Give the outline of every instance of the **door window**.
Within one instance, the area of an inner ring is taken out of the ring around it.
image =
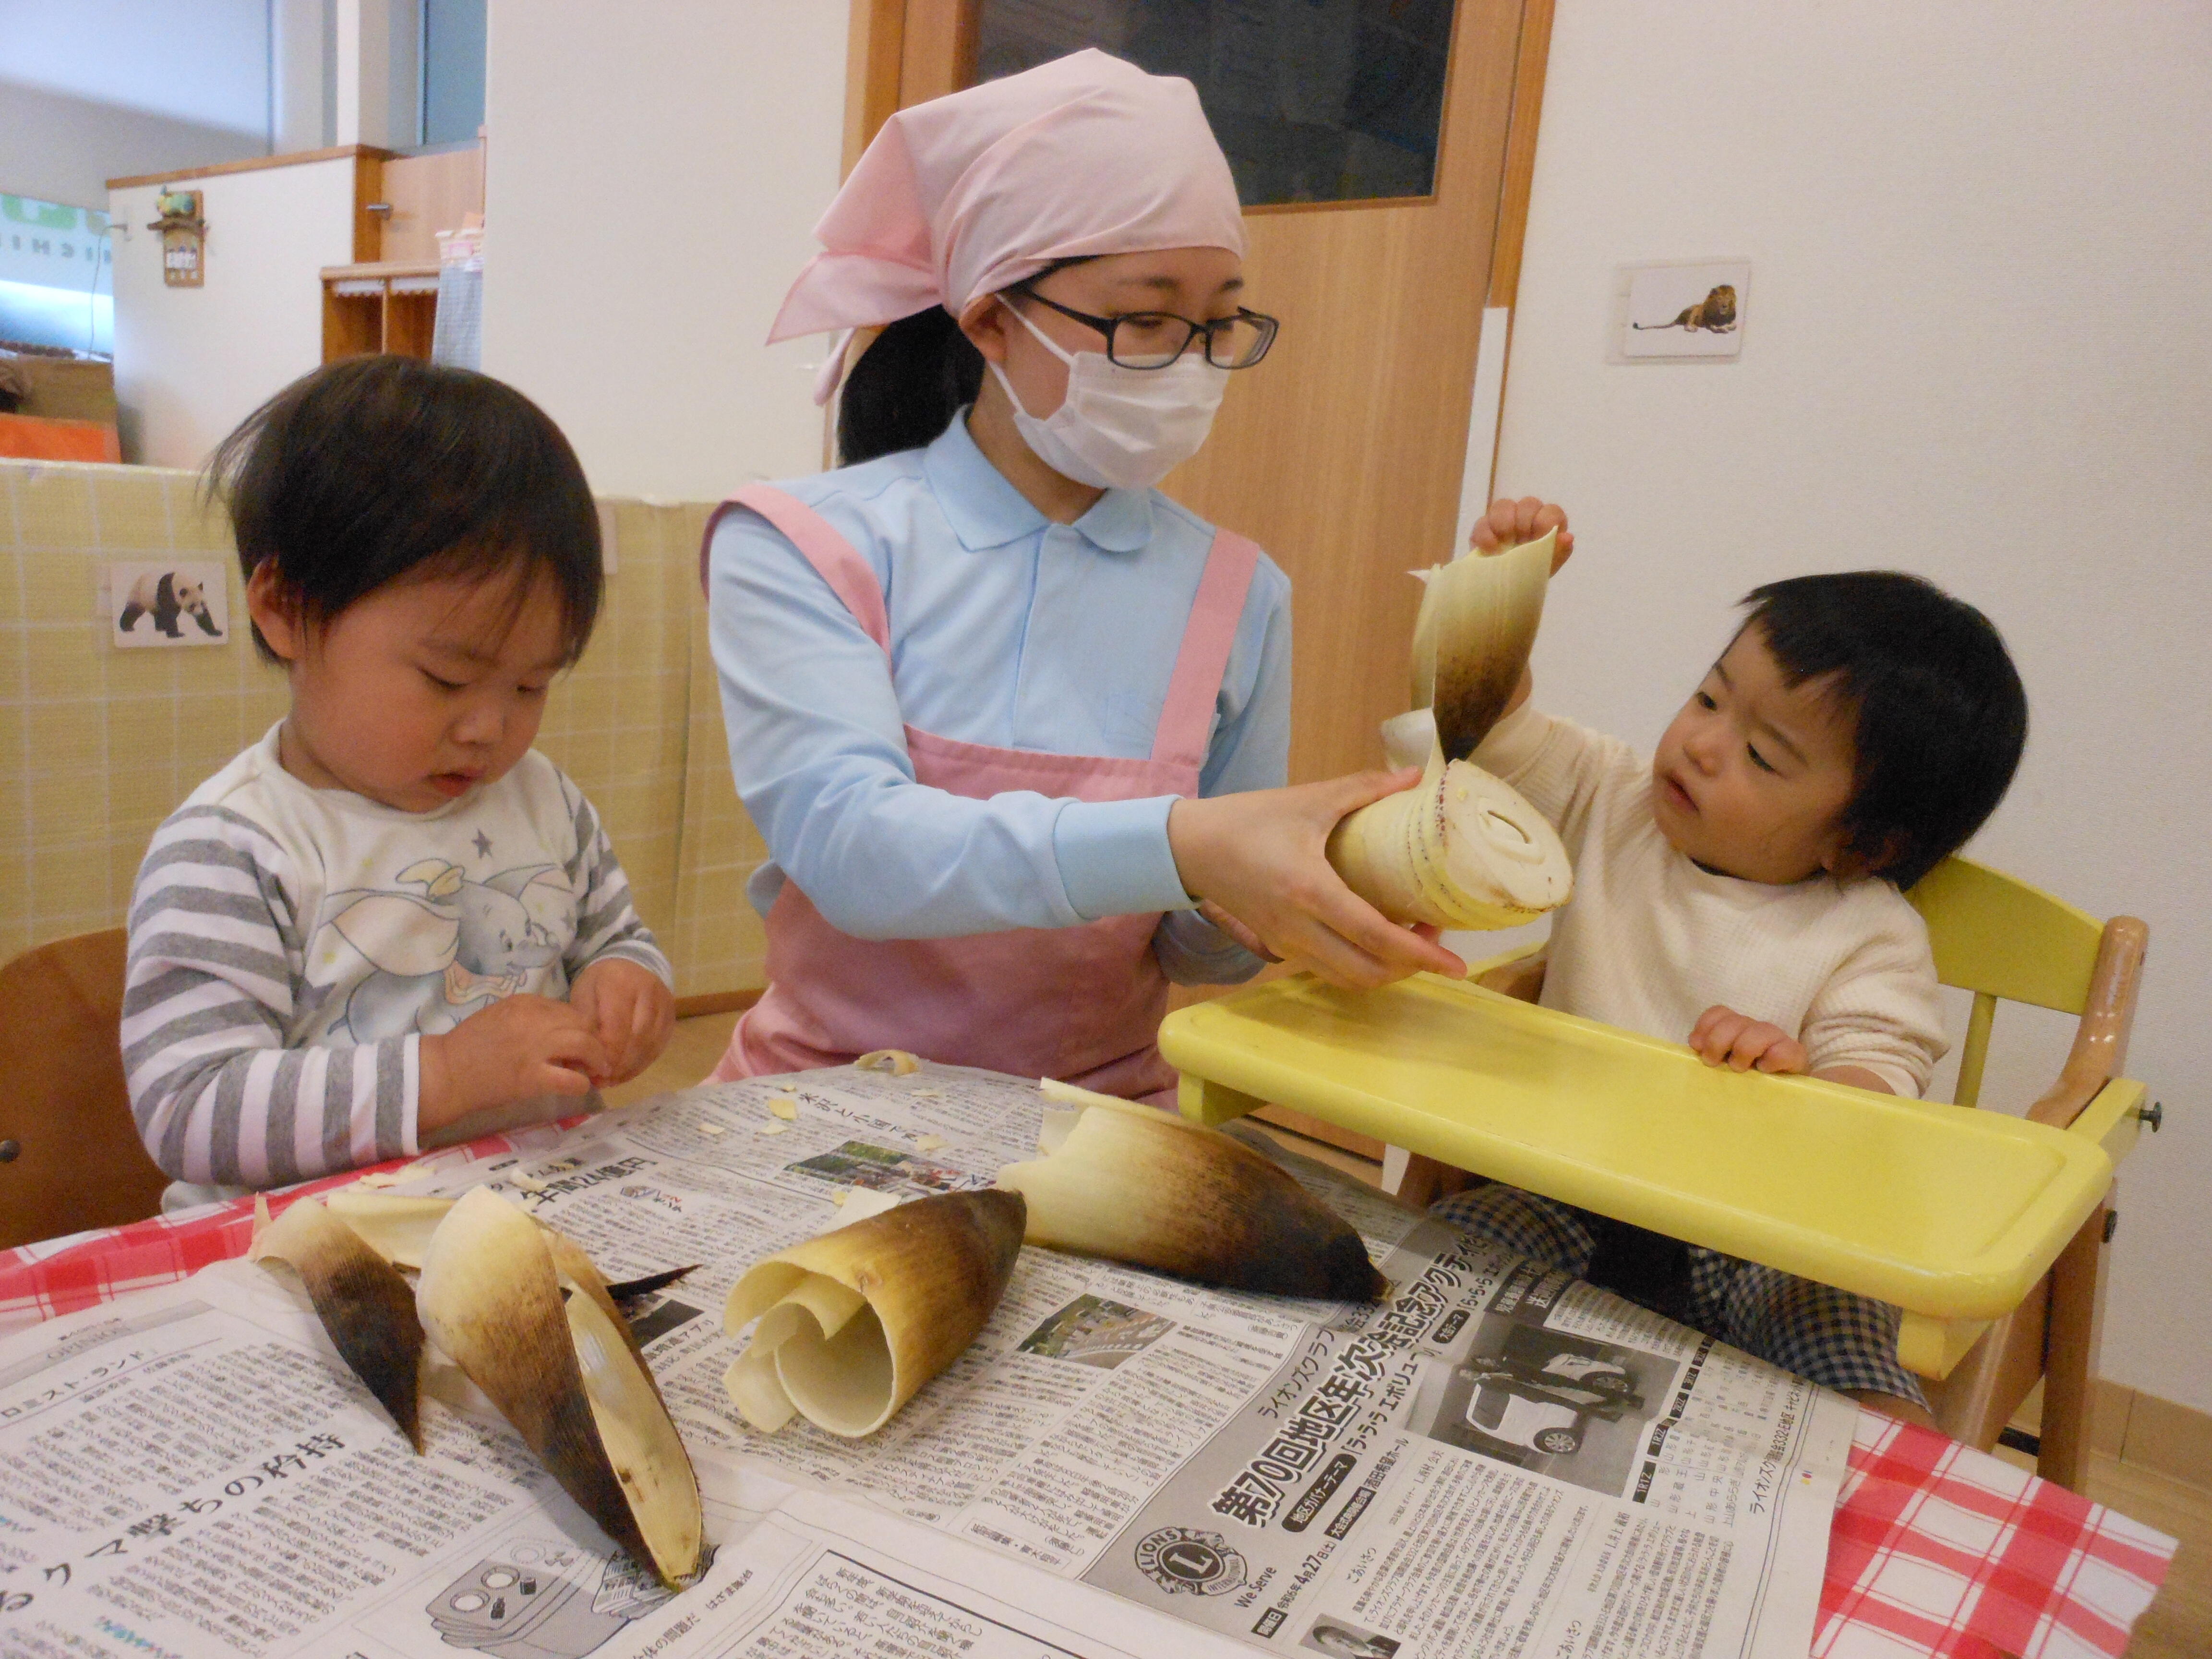
[[[1024,70],[1085,46],[1098,46],[1155,73],[1181,76],[1194,82],[1247,206],[1431,196],[1433,192],[1455,0],[981,0],[977,15],[977,80],[988,80]]]

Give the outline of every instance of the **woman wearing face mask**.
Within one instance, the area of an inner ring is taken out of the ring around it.
[[[1251,543],[1205,524],[1151,487],[1201,445],[1231,374],[1260,362],[1276,325],[1242,305],[1243,222],[1231,174],[1189,85],[1089,51],[894,115],[817,228],[825,247],[789,295],[771,337],[889,325],[855,360],[840,404],[838,471],[740,491],[709,526],[706,551],[711,633],[738,790],[771,852],[748,890],[768,919],[769,989],[739,1024],[720,1079],[837,1064],[881,1046],[1140,1097],[1174,1085],[1153,1042],[1169,982],[1231,982],[1256,971],[1262,950],[1356,987],[1462,964],[1434,942],[1394,926],[1341,885],[1322,854],[1340,817],[1413,778],[1379,773],[1286,789],[1291,641],[1286,579]],[[827,398],[848,356],[841,337],[818,389]]]

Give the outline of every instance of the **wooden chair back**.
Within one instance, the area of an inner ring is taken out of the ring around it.
[[[1961,1105],[1978,1105],[1996,1005],[2006,1000],[2081,1017],[2124,1014],[2130,1021],[2147,928],[2130,917],[2106,923],[2011,876],[1954,856],[1926,876],[1908,896],[1928,927],[1940,981],[1974,994],[1954,1101]],[[2118,1074],[2124,1046],[2109,1053],[2105,1079]],[[2099,991],[2100,960],[2108,971]]]
[[[10,1064],[7,1082],[0,1086],[0,1156],[10,1153],[0,1165],[0,1249],[76,1231],[142,1219],[156,1212],[167,1179],[144,1151],[131,1112],[119,1046],[126,942],[118,928],[59,939],[28,951],[0,968],[0,1051]]]
[[[2060,1077],[2026,1110],[2027,1116],[2057,1127],[2067,1127],[2123,1070],[2148,946],[2148,925],[2124,915],[2103,922],[2014,878],[1955,856],[1930,873],[1909,895],[1928,925],[1941,981],[1974,994],[1954,1100],[1961,1105],[1978,1105],[1998,1001],[2012,1000],[2077,1016],[2075,1034]],[[1947,1433],[1984,1449],[1994,1444],[2040,1378],[2045,1387],[2038,1468],[2045,1476],[2079,1490],[2086,1453],[2101,1316],[2108,1201],[2089,1218],[2053,1268],[2018,1309],[1995,1325],[1942,1382],[1927,1386],[1932,1408]]]

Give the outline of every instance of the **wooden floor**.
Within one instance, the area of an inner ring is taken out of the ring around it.
[[[2136,1626],[2128,1659],[2204,1659],[2212,1655],[2212,1491],[2116,1457],[2092,1452],[2086,1486],[2091,1498],[2181,1540],[2163,1592]],[[683,1020],[663,1058],[635,1080],[606,1094],[610,1104],[627,1103],[698,1083],[720,1057],[738,1016],[730,1014]],[[1378,1186],[1381,1172],[1376,1163],[1285,1131],[1267,1127],[1266,1131],[1290,1148]],[[2033,1460],[2001,1448],[1996,1455],[2032,1468]],[[2022,1425],[2033,1428],[2032,1415]]]
[[[2161,1593],[2136,1627],[2128,1659],[2203,1659],[2212,1653],[2212,1492],[2106,1455],[2092,1453],[2086,1484],[2090,1497],[2118,1511],[2178,1538],[2181,1543]]]

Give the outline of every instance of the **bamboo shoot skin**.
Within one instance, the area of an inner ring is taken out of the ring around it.
[[[1295,1179],[1260,1153],[1217,1130],[1192,1126],[1149,1107],[1102,1099],[1080,1115],[1054,1152],[1001,1170],[999,1181],[1028,1200],[1027,1243],[1146,1267],[1228,1288],[1310,1298],[1374,1301],[1388,1288],[1354,1230],[1309,1195]]]

